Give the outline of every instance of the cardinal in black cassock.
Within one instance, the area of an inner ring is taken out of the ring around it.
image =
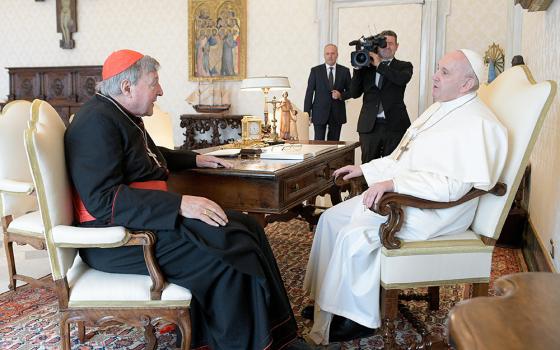
[[[110,55],[104,64],[100,92],[79,110],[66,132],[65,143],[67,167],[75,189],[76,220],[80,226],[100,227],[118,225],[134,230],[152,230],[157,236],[155,255],[163,273],[168,281],[189,289],[192,293],[191,313],[193,329],[192,348],[231,349],[275,349],[306,348],[299,340],[295,341],[297,328],[288,298],[274,257],[262,227],[247,215],[232,211],[224,211],[215,203],[205,198],[185,196],[166,191],[166,182],[170,170],[190,168],[200,165],[213,167],[230,165],[223,160],[190,152],[171,150],[157,147],[145,130],[140,115],[152,115],[154,102],[163,92],[159,84],[157,72],[159,65],[155,59],[130,50],[119,50]],[[121,247],[108,249],[94,248],[80,249],[80,255],[87,264],[98,270],[117,273],[148,274],[141,247]]]

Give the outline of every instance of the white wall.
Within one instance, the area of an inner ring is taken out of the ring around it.
[[[560,100],[557,93],[534,149],[531,159],[532,172],[531,177],[531,189],[529,207],[531,220],[545,247],[550,251],[551,245],[549,240],[553,238],[556,251],[554,261],[556,270],[560,272],[560,182],[557,177],[560,172]],[[530,13],[524,10],[522,36],[522,52],[525,62],[532,72],[536,81],[553,80],[560,83],[560,1],[554,1],[546,12],[536,12]]]
[[[449,51],[464,48],[469,48],[483,55],[492,43],[496,43],[506,52],[508,43],[507,38],[508,20],[508,7],[512,6],[513,0],[495,0],[491,1],[483,0],[451,0],[449,15],[447,19],[447,28],[445,40],[445,51]],[[511,61],[511,57],[506,58],[506,62]]]
[[[160,78],[165,93],[159,100],[160,107],[169,112],[173,119],[175,144],[182,144],[184,140],[183,131],[179,126],[179,115],[194,112],[184,100],[196,87],[196,83],[188,81],[188,39],[187,34],[188,0],[87,0],[77,1],[78,31],[72,35],[77,47],[71,50],[64,50],[59,47],[60,34],[56,32],[56,5],[54,0],[39,2],[28,0],[0,0],[0,100],[5,100],[9,90],[9,77],[3,67],[82,65],[101,65],[110,52],[123,48],[130,48],[155,57],[161,63]],[[248,0],[248,62],[247,75],[288,75],[291,84],[290,97],[296,105],[302,107],[309,67],[316,64],[318,30],[315,18],[315,1],[283,0]],[[239,93],[240,82],[227,82],[233,89],[231,114],[262,114],[262,94],[253,92]]]

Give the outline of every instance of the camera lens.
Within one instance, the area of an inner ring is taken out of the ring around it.
[[[369,56],[367,53],[363,52],[358,52],[355,57],[355,62],[359,65],[365,65],[367,64],[369,60]]]

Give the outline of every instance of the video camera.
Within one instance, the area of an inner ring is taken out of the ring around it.
[[[356,50],[353,52],[351,52],[351,64],[354,68],[358,69],[369,66],[371,61],[371,57],[369,56],[369,52],[377,53],[379,48],[385,48],[387,44],[385,36],[378,34],[373,36],[367,37],[362,36],[360,39],[354,40],[349,43],[350,46],[355,46]]]

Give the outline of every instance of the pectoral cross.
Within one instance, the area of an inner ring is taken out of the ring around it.
[[[150,156],[158,167],[163,167],[162,165],[159,161],[156,154],[153,153],[147,144],[146,143],[146,147],[148,155]]]
[[[409,128],[400,142],[393,154],[391,155],[394,160],[398,160],[403,153],[409,150],[408,144],[416,137],[417,133],[417,129],[413,128]]]
[[[394,160],[398,160],[403,153],[409,150],[408,144],[413,140],[418,136],[418,134],[425,130],[424,126],[429,119],[438,111],[441,105],[440,103],[436,102],[429,107],[413,124],[406,132],[395,150],[391,155]],[[447,112],[444,116],[448,114]]]

